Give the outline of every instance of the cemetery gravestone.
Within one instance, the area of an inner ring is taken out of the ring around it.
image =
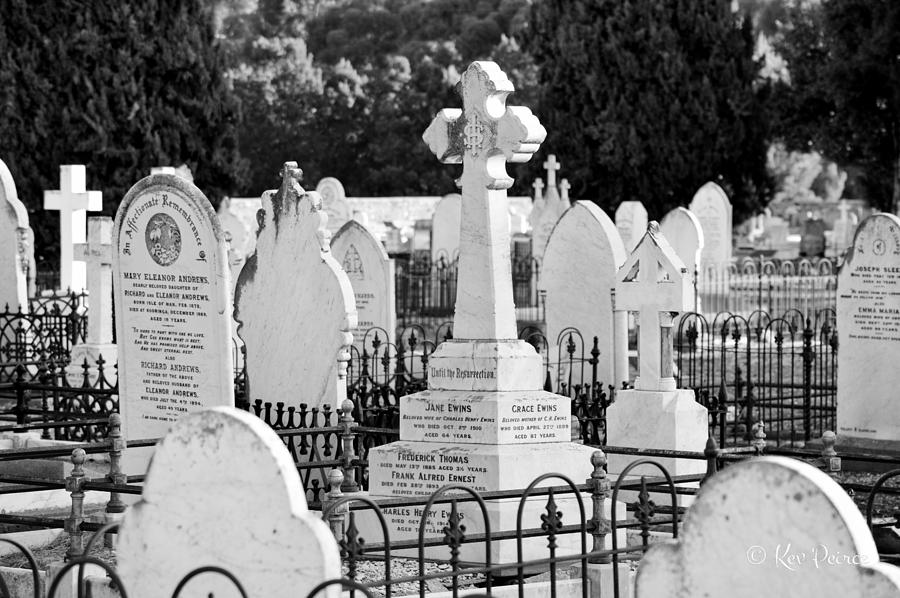
[[[28,214],[25,205],[19,200],[14,180],[5,163],[0,159],[0,308],[12,312],[29,310],[28,300],[29,294],[29,278],[34,279],[34,236],[29,224]]]
[[[615,215],[616,227],[620,235],[626,251],[631,252],[640,240],[647,228],[649,221],[647,212],[643,205],[640,201],[623,201],[616,210]]]
[[[518,339],[513,301],[506,189],[514,183],[497,161],[527,162],[547,133],[527,107],[505,107],[506,96],[514,90],[510,81],[494,62],[473,62],[463,75],[459,86],[464,108],[440,110],[423,136],[433,153],[444,163],[463,163],[459,275],[454,324],[454,339],[442,343],[429,359],[428,390],[400,398],[400,441],[369,450],[370,494],[393,497],[426,495],[449,483],[462,483],[478,491],[523,488],[540,474],[552,470],[579,480],[589,477],[591,448],[570,442],[570,400],[542,390],[543,374],[540,357],[532,346]],[[387,513],[393,536],[413,537],[420,520],[413,509],[393,509]],[[493,528],[514,515],[517,503],[496,500],[488,506]],[[462,548],[466,560],[483,559],[484,548],[469,544]],[[467,533],[477,533],[480,518],[472,508],[466,515]],[[436,516],[427,527],[428,535],[441,534],[441,523]],[[515,551],[515,546],[493,543],[496,559],[505,550]],[[571,503],[561,509],[571,518]]]
[[[800,257],[820,257],[824,256],[826,245],[825,235],[826,229],[826,225],[822,219],[810,216],[804,221],[800,244]]]
[[[458,256],[459,250],[461,198],[460,194],[451,194],[443,197],[437,205],[432,219],[431,236],[431,261],[435,264],[441,257],[448,264],[453,262]]]
[[[700,273],[701,264],[700,257],[705,242],[703,230],[696,216],[686,208],[678,207],[668,213],[660,224],[660,231],[683,264],[687,269],[689,279],[694,286]],[[698,312],[701,308],[698,297],[691,305],[690,309]]]
[[[604,385],[611,384],[617,387],[628,378],[627,359],[627,324],[621,314],[615,327],[611,295],[618,269],[626,260],[627,254],[615,226],[603,210],[593,202],[579,201],[559,220],[547,244],[541,274],[541,284],[546,292],[545,311],[547,338],[550,343],[565,343],[567,339],[558,339],[559,334],[568,327],[573,327],[581,333],[585,346],[585,354],[590,353],[593,337],[597,335],[599,342],[598,378]],[[551,349],[551,359],[555,359],[557,352]]]
[[[345,223],[331,241],[331,252],[346,274],[353,289],[357,313],[357,326],[353,328],[354,345],[361,350],[366,331],[375,328],[381,328],[392,340],[396,332],[395,279],[395,267],[394,260],[390,258],[381,243],[359,222],[352,220]],[[380,340],[385,341],[384,333],[379,333]],[[371,344],[366,349],[371,350]]]
[[[533,183],[534,195],[532,207],[531,211],[528,216],[528,222],[531,229],[532,237],[537,229],[546,206],[543,194],[544,184],[542,178],[537,178]]]
[[[82,386],[85,373],[93,384],[99,373],[99,358],[103,359],[103,376],[113,386],[116,382],[116,374],[117,346],[113,343],[112,266],[112,235],[113,223],[111,217],[91,217],[88,222],[89,229],[87,243],[75,245],[75,257],[86,262],[89,306],[88,326],[85,341],[72,347],[69,365],[66,369],[67,378],[72,386]]]
[[[559,217],[561,218],[572,205],[569,195],[569,190],[571,186],[568,180],[564,178],[561,181],[559,186],[560,194]]]
[[[343,185],[338,179],[331,177],[327,177],[320,180],[316,187],[316,191],[321,198],[322,208],[327,217],[327,229],[332,235],[338,231],[344,224],[352,218],[353,212],[347,200],[345,191]]]
[[[550,236],[563,211],[561,198],[556,183],[556,172],[562,166],[556,160],[555,155],[551,154],[543,165],[547,173],[547,185],[544,197],[544,204],[537,222],[537,227],[533,232],[532,256],[542,260]]]
[[[757,598],[761,596],[790,596],[796,598],[818,598],[825,596],[862,598],[900,596],[900,568],[880,562],[875,543],[860,511],[844,490],[826,474],[807,463],[783,457],[764,457],[734,464],[716,474],[704,485],[692,507],[687,511],[678,539],[653,544],[639,563],[635,586],[637,598],[689,598],[697,596],[727,596],[737,598]]]
[[[732,257],[732,206],[727,196],[720,186],[713,182],[707,182],[697,191],[690,204],[689,209],[698,218],[703,234],[704,244],[701,251],[701,262],[705,268],[714,268],[718,271],[723,271],[729,267]]]
[[[113,266],[120,405],[126,439],[160,438],[181,415],[204,407],[233,405],[233,377],[230,358],[230,284],[224,235],[210,203],[201,191],[191,183],[176,175],[151,175],[134,184],[120,204],[113,229]]]
[[[607,408],[607,441],[610,445],[657,449],[698,451],[704,446],[708,435],[707,409],[696,403],[692,389],[676,389],[673,368],[673,325],[676,314],[688,310],[691,302],[691,287],[688,271],[660,231],[656,222],[651,222],[643,238],[618,272],[616,280],[616,310],[637,311],[639,372],[632,390],[619,390],[616,401]],[[675,475],[701,473],[706,469],[703,461],[666,459],[657,459]],[[615,474],[622,471],[634,458],[613,454],[609,458],[608,471]],[[643,473],[651,468],[641,467],[635,473]]]
[[[895,393],[900,384],[900,371],[896,366],[896,357],[900,347],[900,217],[884,213],[870,216],[859,227],[838,276],[837,305],[838,340],[837,421],[839,443],[891,451],[900,449],[900,415],[895,404]]]
[[[337,409],[346,397],[346,369],[353,337],[351,331],[357,324],[357,313],[351,283],[330,250],[330,235],[326,227],[327,216],[318,193],[304,191],[299,183],[302,173],[295,162],[287,162],[284,167],[281,189],[263,194],[264,210],[255,252],[244,265],[236,286],[234,319],[239,323],[238,333],[245,344],[248,393],[251,400],[275,401],[293,401],[295,405],[305,402],[310,408],[328,405]]]
[[[159,444],[144,485],[141,499],[127,511],[120,529],[117,552],[118,570],[130,597],[172,596],[178,583],[193,570],[207,566],[220,566],[235,576],[249,596],[305,596],[319,583],[341,576],[339,549],[328,527],[317,514],[308,511],[303,487],[292,458],[281,439],[261,419],[237,409],[221,407],[194,413],[180,420]],[[184,598],[214,595],[219,598],[236,598],[241,595],[225,577],[206,575],[185,587]],[[337,586],[321,595],[336,598],[341,594]]]
[[[60,190],[44,191],[44,210],[58,210],[60,214],[60,288],[64,290],[69,289],[74,292],[80,292],[86,287],[86,268],[85,263],[74,259],[74,244],[86,242],[86,211],[102,211],[102,193],[98,191],[86,191],[86,173],[84,165],[61,165]]]

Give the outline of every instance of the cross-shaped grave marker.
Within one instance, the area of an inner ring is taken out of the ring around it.
[[[560,170],[561,164],[556,159],[555,154],[550,154],[542,166],[547,171],[547,187],[556,187],[556,171]]]
[[[93,344],[104,344],[112,342],[112,221],[112,217],[91,217],[88,222],[88,237],[86,243],[77,243],[74,247],[75,258],[86,262],[87,278],[87,287],[89,291],[90,311],[86,342]]]
[[[639,374],[635,382],[635,389],[656,391],[675,390],[675,382],[672,369],[672,340],[671,331],[674,315],[689,308],[691,301],[691,289],[687,269],[660,232],[657,222],[651,221],[642,239],[618,272],[615,293],[616,309],[624,311],[638,311],[639,333],[638,355],[639,359]]]
[[[459,271],[453,335],[458,339],[486,340],[491,339],[517,339],[517,332],[512,287],[507,189],[514,183],[506,172],[505,162],[527,162],[545,138],[547,132],[527,107],[505,106],[506,98],[515,88],[496,62],[480,61],[471,64],[462,76],[458,88],[463,100],[463,109],[442,109],[422,135],[431,150],[442,163],[463,163],[463,174],[457,182],[462,194]]]
[[[86,287],[86,268],[83,262],[74,263],[74,243],[85,243],[86,211],[102,211],[102,193],[98,191],[86,191],[86,174],[84,165],[60,165],[60,189],[44,191],[44,210],[58,210],[60,214],[60,288],[80,292]]]
[[[542,178],[538,178],[533,182],[532,186],[534,189],[534,201],[535,203],[539,201],[543,198],[543,192],[544,184]]]

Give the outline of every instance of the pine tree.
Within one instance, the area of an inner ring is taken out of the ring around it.
[[[40,254],[53,253],[58,243],[56,219],[41,210],[43,190],[59,188],[59,164],[86,163],[89,188],[104,190],[104,212],[111,215],[128,189],[155,166],[188,164],[194,174],[196,183],[213,201],[234,190],[244,177],[235,135],[240,109],[223,74],[222,56],[214,39],[212,13],[202,0],[148,0],[136,3],[107,0],[0,0],[0,140],[0,156],[10,167],[24,202],[30,208]]]
[[[659,2],[655,0],[538,0],[532,7],[529,27],[521,38],[540,69],[541,95],[539,113],[549,133],[544,146],[563,159],[574,197],[591,198],[611,211],[623,200],[642,200],[653,218],[661,218],[669,209],[686,204],[705,181],[715,180],[727,190],[734,205],[735,219],[758,208],[770,185],[765,168],[766,121],[763,109],[763,90],[757,89],[757,63],[752,59],[753,39],[751,25],[735,16],[726,0]]]

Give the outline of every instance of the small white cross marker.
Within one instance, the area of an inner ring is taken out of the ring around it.
[[[58,210],[60,214],[60,289],[70,289],[74,292],[80,292],[86,287],[86,268],[83,262],[76,263],[73,249],[74,243],[85,243],[86,211],[102,211],[102,193],[98,191],[86,191],[86,174],[84,165],[61,165],[60,190],[49,190],[44,192],[44,210]]]
[[[616,310],[638,311],[639,341],[638,347],[639,367],[638,376],[634,384],[636,390],[675,390],[675,381],[672,375],[672,342],[671,331],[674,315],[691,307],[691,286],[687,270],[659,230],[658,223],[651,221],[647,231],[618,273],[615,291]]]
[[[86,344],[106,344],[112,342],[112,230],[113,222],[111,217],[91,217],[88,222],[88,238],[86,243],[79,243],[74,245],[75,259],[86,261],[87,277],[87,288],[89,292],[89,302],[90,308]]]

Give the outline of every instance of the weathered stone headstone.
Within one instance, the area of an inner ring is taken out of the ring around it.
[[[567,210],[573,206],[569,196],[569,189],[572,187],[567,178],[563,178],[559,185],[560,196],[559,213],[560,218],[564,215]]]
[[[29,291],[29,276],[33,282],[34,274],[34,236],[29,224],[27,209],[19,199],[13,178],[5,163],[0,159],[0,310],[28,312],[29,307],[28,303]]]
[[[702,229],[704,243],[701,253],[701,262],[705,268],[714,268],[718,271],[723,271],[730,266],[732,255],[732,206],[727,196],[720,186],[713,182],[707,182],[695,194],[689,206],[690,211],[696,215]]]
[[[540,212],[536,227],[533,231],[532,256],[542,260],[550,236],[564,209],[562,205],[562,201],[556,184],[556,171],[560,169],[561,165],[556,159],[555,155],[550,154],[543,165],[547,173],[547,185],[543,200],[543,206]]]
[[[332,235],[353,217],[353,211],[347,200],[345,191],[343,185],[338,179],[331,177],[327,177],[320,180],[316,188],[316,192],[320,195],[323,212],[327,214],[327,229]]]
[[[191,183],[176,175],[151,175],[134,184],[120,204],[113,229],[113,271],[120,405],[126,437],[132,439],[162,437],[175,420],[186,413],[211,406],[233,406],[233,378],[230,355],[230,284],[224,235],[210,203],[201,191]]]
[[[370,494],[396,497],[428,494],[448,483],[461,483],[480,491],[521,488],[549,469],[580,480],[589,477],[591,448],[570,442],[570,400],[541,390],[543,382],[541,359],[532,346],[518,339],[513,299],[506,190],[514,183],[502,167],[503,161],[524,162],[530,158],[547,133],[527,107],[505,107],[506,96],[514,90],[511,82],[494,62],[473,62],[463,75],[459,87],[464,108],[440,110],[423,136],[433,153],[444,163],[464,164],[459,182],[462,193],[459,275],[454,324],[454,339],[443,342],[430,357],[428,390],[401,398],[400,441],[369,450]],[[419,519],[414,510],[400,509],[388,513],[389,523],[397,533],[412,538]],[[493,526],[513,513],[517,505],[501,501],[489,507]],[[464,545],[465,560],[484,559],[484,546]],[[478,529],[479,524],[473,508],[465,518],[469,534]],[[498,560],[504,549],[514,552],[514,545],[491,544]],[[436,517],[428,532],[441,534]],[[571,517],[571,503],[561,507]]]
[[[431,259],[434,264],[442,257],[447,263],[452,263],[458,256],[459,250],[461,203],[461,197],[458,193],[444,196],[437,205],[432,219],[431,236]]]
[[[109,217],[89,217],[87,243],[75,245],[75,258],[85,261],[87,270],[87,284],[89,307],[88,325],[85,341],[74,346],[70,353],[70,363],[66,370],[68,380],[72,386],[82,386],[86,372],[90,381],[97,380],[99,366],[98,361],[102,356],[103,362],[103,376],[113,386],[116,382],[117,345],[113,343],[113,303],[112,266],[113,262],[112,239],[113,220]],[[89,368],[84,368],[85,362]]]
[[[637,312],[639,369],[633,390],[619,390],[616,401],[607,408],[607,440],[610,445],[641,448],[700,451],[705,444],[708,433],[707,409],[695,402],[693,390],[677,390],[673,370],[673,324],[677,313],[690,310],[692,290],[688,271],[660,231],[656,222],[651,222],[645,235],[620,269],[616,278],[616,309]],[[659,459],[675,475],[704,472],[705,465],[702,461]],[[612,454],[609,460],[608,472],[620,473],[634,458]]]
[[[546,292],[545,306],[546,334],[549,343],[555,343],[561,331],[572,326],[580,332],[585,344],[585,354],[590,353],[593,337],[598,336],[600,353],[597,369],[600,382],[620,387],[622,381],[627,379],[627,322],[621,321],[615,327],[611,293],[615,286],[616,273],[626,260],[627,254],[613,223],[603,210],[593,202],[579,201],[559,220],[547,244],[541,272],[541,286]]]
[[[540,220],[546,207],[546,203],[543,196],[544,184],[542,178],[537,178],[532,185],[534,192],[532,207],[531,211],[528,216],[528,222],[531,229],[532,238],[539,225]]]
[[[357,313],[357,324],[353,329],[354,345],[361,350],[365,332],[373,328],[382,328],[392,340],[396,332],[395,277],[395,267],[394,260],[390,258],[381,243],[359,222],[352,220],[347,222],[335,235],[331,242],[331,252],[346,274],[353,289]],[[385,340],[383,333],[379,333],[379,339]]]
[[[838,276],[837,317],[838,342],[837,417],[839,441],[853,446],[900,450],[900,415],[894,401],[896,389],[900,387],[900,370],[896,365],[896,357],[900,347],[900,218],[892,214],[883,213],[871,216],[860,225]]]
[[[682,207],[678,207],[669,212],[660,224],[660,231],[688,271],[689,279],[693,277],[699,270],[701,263],[701,255],[705,242],[704,232],[697,217],[690,211]]]
[[[735,464],[718,473],[703,486],[696,501],[686,514],[678,539],[653,544],[640,561],[636,581],[636,598],[688,598],[702,596],[727,596],[737,598],[757,598],[761,596],[789,596],[797,598],[820,598],[826,595],[853,598],[900,596],[900,568],[881,562],[874,540],[859,509],[843,489],[823,472],[801,461],[780,457],[765,457]]]
[[[292,458],[281,439],[261,419],[237,409],[220,407],[195,413],[180,420],[159,444],[144,485],[141,500],[128,510],[120,527],[116,566],[130,597],[172,596],[180,580],[196,569],[207,566],[219,566],[235,576],[249,596],[304,596],[321,582],[341,576],[339,549],[330,530],[318,514],[308,511],[303,487]],[[241,596],[228,579],[220,575],[206,574],[189,583],[180,596],[234,598]],[[337,586],[332,592],[324,591],[322,596],[340,596]]]
[[[640,240],[647,228],[649,221],[647,212],[643,205],[640,201],[623,201],[617,208],[615,214],[615,223],[624,244],[626,251],[631,252]]]
[[[263,194],[264,218],[257,238],[256,251],[245,263],[236,286],[234,319],[239,322],[238,333],[245,344],[248,392],[251,399],[275,402],[291,397],[312,407],[327,405],[337,409],[346,397],[346,368],[353,339],[351,331],[358,323],[352,284],[330,251],[330,238],[325,221],[327,217],[318,193],[304,191],[299,183],[302,173],[295,162],[285,163],[281,189]],[[303,391],[298,393],[297,383],[302,380]]]
[[[44,191],[44,210],[58,210],[60,214],[60,288],[64,290],[69,289],[74,292],[80,292],[86,287],[86,263],[74,259],[74,244],[86,242],[86,211],[102,211],[102,193],[98,191],[86,191],[86,173],[84,165],[61,165],[60,190]]]

